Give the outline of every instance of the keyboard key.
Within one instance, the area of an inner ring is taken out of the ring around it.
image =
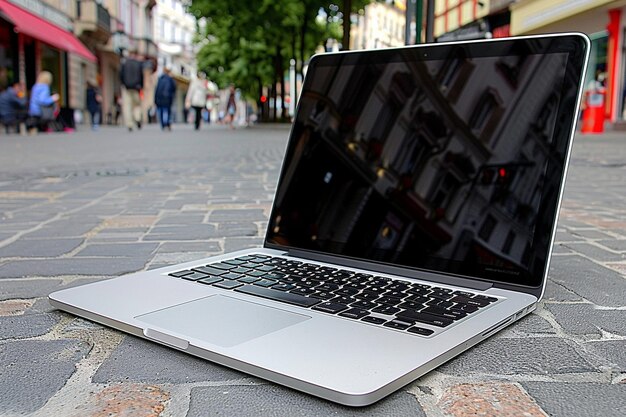
[[[234,265],[240,265],[245,263],[247,262],[243,260],[233,259],[231,260],[227,260],[223,262],[229,264]]]
[[[474,296],[473,299],[484,300],[488,302],[488,303],[492,303],[498,301],[498,299],[494,297],[487,296],[479,294]]]
[[[202,278],[206,278],[210,276],[210,275],[202,273],[197,272],[193,272],[192,274],[185,275],[181,277],[183,279],[192,281],[196,281]]]
[[[296,288],[295,285],[291,284],[278,284],[271,287],[272,288],[276,290],[284,291],[288,291],[293,289]]]
[[[378,306],[378,304],[374,302],[363,300],[361,300],[351,304],[351,306],[357,308],[361,309],[368,310],[372,309]]]
[[[261,277],[265,275],[266,275],[266,273],[262,271],[251,271],[246,274],[249,276],[257,277]]]
[[[409,323],[398,320],[393,320],[383,324],[383,326],[391,328],[400,330],[404,330],[408,328],[413,324]]]
[[[231,280],[237,280],[240,278],[244,277],[244,275],[242,274],[234,273],[230,272],[228,273],[220,276],[223,278]]]
[[[377,301],[377,303],[392,306],[394,306],[400,303],[401,303],[401,299],[393,297],[388,297],[382,296],[384,297],[380,297]]]
[[[267,288],[272,287],[272,286],[277,284],[277,282],[272,280],[261,279],[261,280],[254,282],[254,285],[263,287]]]
[[[339,314],[339,316],[355,319],[360,319],[368,315],[369,311],[362,309],[356,308],[352,308]]]
[[[191,270],[186,270],[182,271],[174,272],[167,275],[175,277],[179,278],[184,276],[192,274],[194,272]]]
[[[225,263],[213,263],[215,264],[206,265],[208,266],[219,269],[224,270],[228,270],[236,268],[236,266]]]
[[[334,294],[330,292],[321,292],[317,291],[317,292],[311,294],[308,296],[313,297],[322,300],[329,300],[335,297],[335,294]]]
[[[264,277],[262,278],[276,280],[280,280],[286,277],[288,275],[287,274],[280,272],[279,272],[273,271],[275,272],[268,273],[262,276]]]
[[[258,296],[273,300],[304,307],[310,307],[320,303],[320,300],[295,294],[252,285],[245,285],[235,289],[236,292],[240,292],[246,294]]]
[[[250,272],[251,270],[250,268],[238,267],[229,271],[235,273],[244,274]]]
[[[237,280],[240,282],[245,283],[246,283],[250,284],[260,280],[260,278],[254,277],[246,276]]]
[[[340,312],[349,308],[347,305],[339,303],[331,302],[324,302],[322,303],[317,305],[313,307],[313,310],[321,311],[326,313],[335,314]]]
[[[223,281],[213,284],[214,288],[215,287],[226,289],[235,289],[245,284],[235,281]]]
[[[211,266],[206,266],[202,267],[195,268],[192,270],[209,275],[213,275],[218,276],[227,273],[228,271],[210,267]]]
[[[415,327],[410,327],[407,331],[411,333],[418,334],[424,336],[428,336],[434,333],[434,330],[428,329],[423,328],[414,326]]]
[[[212,277],[203,278],[198,280],[197,282],[209,285],[217,283],[223,281],[223,279],[219,277],[211,276]]]
[[[432,325],[439,327],[445,327],[453,323],[454,320],[443,317],[435,315],[424,313],[419,312],[415,312],[411,310],[405,310],[395,315],[398,319],[403,320],[414,323],[415,322],[419,322]]]
[[[307,296],[312,295],[316,293],[316,290],[309,288],[298,288],[296,289],[291,291],[291,293],[299,294],[300,295]]]
[[[386,320],[385,319],[373,316],[367,316],[362,319],[361,320],[365,322],[376,324],[382,324],[386,322]]]
[[[456,310],[450,310],[437,307],[429,307],[421,311],[422,313],[426,313],[435,315],[447,318],[454,320],[459,320],[467,316],[469,314],[464,312]]]
[[[276,267],[274,266],[268,265],[264,265],[257,268],[255,269],[259,271],[270,272],[276,269]]]
[[[397,313],[401,311],[399,308],[391,306],[381,306],[371,310],[374,312],[387,315],[392,315]]]

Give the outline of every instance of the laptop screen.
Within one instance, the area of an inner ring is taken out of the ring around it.
[[[269,223],[265,244],[281,249],[292,248],[438,272],[526,286],[540,286],[545,275],[564,177],[585,55],[585,41],[578,35],[464,43],[321,55],[312,59],[303,87]]]

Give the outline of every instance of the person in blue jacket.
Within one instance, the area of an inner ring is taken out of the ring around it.
[[[174,79],[170,75],[170,69],[166,67],[163,71],[163,73],[159,78],[155,90],[155,97],[154,101],[157,108],[157,112],[161,125],[162,130],[171,130],[171,109],[175,95],[176,88]]]
[[[24,95],[24,87],[22,83],[18,82],[13,82],[8,86],[6,90],[0,93],[0,123],[5,125],[6,132],[8,133],[11,127],[15,128],[16,132],[19,132],[19,125],[26,117],[26,113],[27,101]]]
[[[29,109],[29,115],[33,121],[32,124],[33,127],[38,127],[40,131],[46,130],[48,122],[54,119],[51,115],[53,108],[59,100],[59,94],[50,94],[50,86],[52,83],[52,74],[46,70],[39,73],[36,81],[31,90]]]

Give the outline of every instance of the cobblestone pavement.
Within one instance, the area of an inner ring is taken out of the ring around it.
[[[288,130],[283,127],[262,127],[232,131],[211,126],[195,133],[190,126],[175,126],[171,134],[150,126],[140,132],[129,133],[120,128],[105,128],[98,132],[41,135],[36,137],[0,136],[0,415],[69,416],[206,416],[358,415],[379,416],[626,416],[626,135],[611,134],[577,137],[546,295],[535,313],[373,406],[356,410],[335,405],[79,319],[51,308],[44,297],[54,290],[129,272],[163,266],[261,244]]]

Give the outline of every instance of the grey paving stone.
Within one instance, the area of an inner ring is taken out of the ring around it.
[[[581,241],[582,239],[566,231],[557,231],[555,238],[555,242],[559,243],[564,242],[572,242]]]
[[[166,242],[160,245],[158,249],[158,253],[166,253],[189,252],[209,252],[213,253],[222,251],[219,242],[210,242]]]
[[[626,259],[626,254],[615,253],[592,244],[586,243],[563,243],[562,245],[572,250],[577,253],[585,255],[599,261],[620,261]]]
[[[221,237],[236,237],[253,236],[257,236],[259,232],[257,225],[251,222],[223,222],[218,224],[217,235]]]
[[[615,365],[619,372],[626,372],[626,340],[603,340],[599,341],[587,342],[585,345],[598,353],[599,355],[604,357],[609,362]]]
[[[596,239],[594,240],[603,239],[609,239],[612,237],[606,233],[596,230],[578,230],[573,232],[574,237],[575,236],[580,236],[589,239]],[[579,239],[574,239],[577,240],[581,240]]]
[[[202,224],[197,225],[181,226],[158,226],[153,228],[143,239],[147,241],[170,241],[187,240],[187,241],[208,239],[216,237],[216,227],[212,225]]]
[[[78,257],[102,257],[128,257],[147,258],[155,251],[158,246],[158,243],[141,243],[126,244],[115,243],[109,244],[89,244],[74,256]]]
[[[123,382],[178,383],[186,383],[208,381],[222,381],[237,380],[248,377],[243,374],[198,358],[131,336],[126,336],[120,344],[111,355],[99,368],[93,378],[94,383]]]
[[[264,213],[262,209],[239,209],[237,210],[214,210],[209,216],[209,222],[213,222],[217,223],[224,222],[257,221],[267,220],[267,217]]]
[[[534,313],[532,313],[507,328],[517,333],[536,334],[555,334],[556,330],[552,327],[548,321]]]
[[[23,258],[32,257],[57,257],[70,252],[83,243],[83,238],[48,239],[28,239],[24,238],[8,245],[0,248],[0,258],[5,257],[19,257]]]
[[[614,417],[622,417],[626,415],[626,384],[571,383],[531,382],[521,382],[524,388],[551,417],[591,416]]]
[[[563,328],[566,333],[574,335],[591,335],[600,336],[602,330],[619,335],[626,336],[626,311],[622,310],[603,310],[595,309],[591,304],[546,304],[545,308],[553,314],[556,320]]]
[[[611,249],[617,251],[621,252],[625,252],[626,250],[626,239],[613,239],[609,240],[603,240],[596,243],[598,243]]]
[[[191,400],[187,417],[218,416],[233,417],[262,416],[266,417],[301,416],[385,416],[426,417],[425,413],[414,396],[405,392],[398,392],[369,407],[355,409],[339,405],[275,385],[261,385],[257,386],[199,387],[191,389]]]
[[[100,276],[114,276],[137,271],[143,269],[146,263],[144,259],[116,257],[118,258],[75,258],[40,260],[35,260],[13,261],[0,266],[0,278],[39,277],[50,276],[48,277],[75,275]]]
[[[603,267],[587,259],[577,256],[562,256],[558,257],[554,257],[551,266],[549,275],[552,280],[579,295],[599,305],[612,307],[623,306],[626,300],[624,296],[626,293],[626,279],[619,274],[609,269]]]
[[[7,279],[0,281],[0,301],[11,299],[29,299],[33,298],[44,297],[61,286],[62,282],[60,279],[44,279],[30,280],[20,279],[12,280]]]
[[[26,341],[13,341],[0,344],[0,400],[0,410],[4,412],[21,414],[34,412],[45,404],[59,389],[63,387],[67,380],[75,372],[75,364],[88,353],[91,347],[87,343],[73,340],[59,340],[49,341],[30,340]]]
[[[561,285],[556,283],[550,279],[548,279],[544,295],[542,300],[549,301],[556,301],[560,302],[567,301],[582,301],[582,297],[570,291]]]
[[[253,248],[259,248],[263,246],[264,238],[226,238],[225,243],[224,252],[226,253],[244,249]]]
[[[507,338],[498,337],[487,340],[437,369],[441,372],[454,375],[482,374],[482,373],[498,375],[549,375],[569,373],[597,372],[594,367],[578,354],[571,342],[556,337],[524,338]]]
[[[199,214],[185,214],[167,215],[160,219],[157,223],[158,226],[169,225],[192,225],[201,224],[206,216],[203,212]]]
[[[13,316],[0,316],[0,340],[11,339],[20,339],[40,336],[49,332],[60,320],[60,315],[52,312],[47,314],[28,314]]]
[[[558,243],[554,245],[552,251],[553,254],[573,254],[574,252],[570,249],[564,246],[563,245],[563,244]]]
[[[91,218],[79,216],[76,216],[71,219],[64,219],[49,223],[40,229],[27,234],[24,236],[28,238],[43,237],[45,238],[52,237],[56,238],[61,237],[75,237],[82,236],[93,229],[101,223],[101,220],[97,218]]]

